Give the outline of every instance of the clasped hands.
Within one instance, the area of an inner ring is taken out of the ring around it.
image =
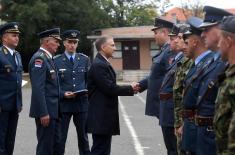
[[[137,82],[132,82],[131,85],[134,92],[136,95],[140,90],[141,88],[139,83]]]

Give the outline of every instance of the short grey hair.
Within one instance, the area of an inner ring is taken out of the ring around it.
[[[102,49],[101,48],[103,44],[107,42],[108,39],[113,39],[113,37],[111,36],[101,36],[100,38],[96,39],[95,44],[95,48],[96,46],[97,51],[101,51]]]

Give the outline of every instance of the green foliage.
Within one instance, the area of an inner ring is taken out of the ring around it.
[[[37,37],[37,33],[43,30],[50,28],[56,27],[60,27],[62,32],[66,29],[77,29],[81,31],[81,37],[80,41],[79,50],[86,54],[90,55],[91,47],[91,41],[86,39],[87,35],[91,34],[94,29],[97,29],[111,27],[145,25],[149,25],[153,23],[153,20],[156,15],[156,6],[153,4],[147,4],[142,1],[138,0],[65,0],[0,0],[1,8],[1,12],[0,17],[2,21],[16,21],[20,23],[21,32],[21,40],[18,49],[22,53],[24,65],[26,67],[29,60],[33,53],[38,49],[39,45],[39,38]]]

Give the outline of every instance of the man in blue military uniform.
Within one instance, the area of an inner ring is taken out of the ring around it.
[[[20,53],[15,50],[17,46],[19,41],[19,34],[20,32],[18,28],[18,24],[14,22],[4,24],[0,28],[0,32],[2,44],[0,48],[0,86],[1,84],[0,91],[0,136],[1,134],[0,143],[0,155],[12,155],[14,150],[15,138],[18,120],[18,114],[22,109],[22,92],[21,88],[22,80],[22,74],[23,70]]]
[[[146,104],[145,114],[150,116],[154,116],[158,118],[159,118],[159,90],[161,86],[162,82],[163,79],[166,73],[169,66],[169,61],[173,60],[174,55],[175,55],[170,49],[169,40],[170,40],[168,35],[170,31],[173,26],[173,23],[164,19],[160,18],[156,18],[154,27],[152,30],[154,33],[155,40],[159,47],[161,47],[161,51],[154,56],[153,55],[152,61],[153,63],[151,67],[151,71],[149,76],[139,82],[140,88],[141,86],[140,92],[142,92],[147,89],[148,89],[147,93]]]
[[[169,68],[169,63],[173,60],[175,53],[173,53],[170,49],[170,45],[169,43],[170,39],[168,35],[170,31],[173,26],[173,23],[164,19],[160,18],[156,18],[155,21],[155,27],[151,30],[153,31],[155,35],[154,35],[156,42],[161,49],[161,51],[155,55],[152,59],[153,65],[152,63],[150,75],[144,79],[139,82],[140,92],[144,91],[144,90],[148,89],[147,94],[146,105],[146,109],[145,114],[150,116],[154,116],[158,118],[159,118],[159,106],[160,102],[159,97],[159,91],[164,77],[167,71],[168,66]],[[163,135],[165,135],[168,129],[165,129],[163,126],[162,129]],[[167,148],[168,148],[167,140],[165,143]]]
[[[55,155],[59,154],[58,152],[59,138],[60,138],[59,134],[60,130],[59,123],[59,82],[57,70],[55,65],[53,61],[53,56],[56,52],[59,46],[59,41],[61,40],[60,35],[60,28],[53,28],[55,29],[50,29],[42,32],[38,34],[40,38],[40,47],[38,51],[33,55],[29,63],[29,74],[32,87],[31,103],[30,110],[30,117],[36,118],[35,120],[37,131],[37,136],[38,142],[36,152],[37,155]]]
[[[186,30],[187,26],[185,25],[179,25],[177,28],[175,24],[170,34],[169,34],[171,39],[170,43],[171,45],[171,49],[176,55],[173,60],[169,67],[167,68],[167,72],[163,80],[160,90],[159,99],[160,97],[160,102],[159,123],[164,130],[163,131],[163,136],[167,149],[168,153],[166,154],[171,155],[177,155],[177,142],[174,130],[174,110],[173,97],[173,93],[174,75],[177,67],[177,63],[181,61],[183,57],[182,48],[180,47],[184,47],[180,44],[183,43],[183,38],[181,42],[180,42],[177,36],[179,32],[181,33]],[[171,42],[176,42],[176,45],[172,47],[173,43]]]
[[[89,58],[85,55],[81,53],[76,53],[77,48],[79,39],[79,31],[75,30],[68,30],[63,33],[63,41],[65,48],[65,52],[61,55],[55,56],[55,62],[59,74],[60,84],[60,88],[61,100],[60,102],[62,115],[61,124],[61,139],[60,154],[63,155],[65,151],[65,145],[67,137],[69,126],[70,121],[73,115],[73,121],[76,127],[78,142],[78,144],[80,155],[88,155],[90,151],[89,150],[88,136],[85,130],[85,127],[87,119],[88,104],[87,85],[87,72],[90,66],[90,62]]]
[[[195,108],[197,99],[200,80],[199,77],[206,68],[211,61],[210,61],[213,56],[213,53],[205,47],[205,45],[201,37],[200,36],[202,31],[199,28],[202,22],[202,20],[198,18],[194,17],[191,18],[186,21],[190,25],[190,29],[186,32],[184,34],[185,41],[188,54],[187,54],[194,62],[189,70],[189,71],[185,78],[184,83],[183,99],[182,100],[183,108],[182,112],[183,124],[182,145],[182,149],[192,155],[196,154],[196,131],[197,133],[196,127],[194,123],[194,116],[196,112]]]
[[[220,38],[219,36],[220,30],[218,25],[225,15],[226,16],[231,15],[231,13],[221,9],[209,6],[204,6],[205,17],[204,21],[201,25],[201,28],[203,28],[202,37],[204,38],[206,47],[213,51],[215,54],[211,64],[209,66],[206,71],[205,70],[201,76],[200,74],[200,81],[197,103],[196,105],[197,113],[196,119],[195,119],[197,127],[197,154],[200,155],[208,155],[206,154],[214,155],[216,154],[215,135],[213,128],[213,119],[215,108],[215,100],[217,95],[218,89],[217,76],[223,73],[226,67],[226,63],[221,60],[220,55],[218,51],[218,43]]]

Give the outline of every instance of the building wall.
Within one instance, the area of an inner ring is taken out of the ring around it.
[[[111,63],[114,69],[114,70],[119,71],[121,71],[123,69],[123,65],[122,62],[123,64],[122,58],[112,58],[111,60],[110,58],[110,63]]]
[[[142,39],[139,41],[140,45],[140,69],[143,70],[149,70],[151,65],[151,61],[150,48],[150,40],[148,39]]]
[[[151,63],[150,47],[150,39],[142,39],[140,40],[139,41],[140,58],[140,70],[149,70],[152,62]],[[123,69],[123,63],[122,58],[112,58],[111,60],[110,58],[110,62],[115,70],[118,71],[124,70]]]

